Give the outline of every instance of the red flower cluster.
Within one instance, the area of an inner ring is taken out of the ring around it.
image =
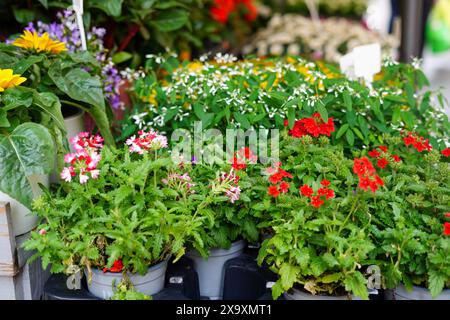
[[[108,267],[103,268],[103,271],[104,273],[109,272],[117,273],[122,272],[123,268],[123,265],[122,260],[118,259],[120,260],[115,260],[112,267],[110,268],[106,268]]]
[[[381,151],[379,151],[376,149],[374,149],[368,152],[368,154],[370,157],[377,158],[377,166],[381,168],[382,168],[386,167],[389,163],[389,162],[386,158],[382,158],[378,159],[381,155],[382,151],[383,153],[387,153],[388,149],[387,146],[378,146],[380,147],[376,147]],[[389,155],[393,160],[395,162],[400,162],[402,161],[400,157],[398,155],[390,154]]]
[[[335,130],[333,120],[334,119],[330,117],[326,123],[323,120],[319,113],[314,113],[312,117],[308,118],[304,118],[296,121],[294,124],[293,128],[289,131],[289,135],[299,138],[305,135],[309,135],[314,137],[318,137],[319,135],[323,135],[330,136]]]
[[[254,21],[257,17],[258,14],[255,5],[253,4],[253,0],[215,0],[213,6],[210,10],[210,13],[214,20],[220,23],[224,24],[228,21],[230,14],[234,13],[239,11],[239,9],[243,8],[245,13],[244,16],[247,21]]]
[[[443,226],[444,228],[444,235],[449,236],[450,234],[450,222],[445,222]]]
[[[355,158],[354,161],[353,171],[359,178],[359,187],[364,190],[367,191],[368,188],[370,188],[372,192],[376,192],[379,186],[383,186],[384,182],[376,173],[376,171],[369,159],[366,156],[361,158]]]
[[[330,181],[329,181],[325,179],[321,181],[321,183],[322,187],[317,190],[317,195],[312,195],[314,194],[314,190],[309,186],[308,185],[304,185],[299,188],[301,194],[306,197],[311,198],[311,205],[315,207],[316,208],[318,208],[325,203],[323,199],[323,197],[326,199],[330,199],[335,197],[335,194],[333,190],[328,188],[329,184],[330,186]]]
[[[245,169],[247,167],[247,163],[254,164],[257,162],[257,156],[253,153],[251,149],[247,147],[243,147],[238,151],[234,154],[234,156],[232,160],[232,167],[237,171]]]
[[[279,196],[280,192],[283,193],[287,193],[289,190],[290,184],[284,181],[283,180],[282,182],[283,178],[287,178],[292,179],[292,175],[286,171],[281,168],[281,163],[277,162],[279,163],[275,163],[275,167],[271,167],[267,169],[268,174],[270,175],[269,178],[269,182],[274,185],[268,187],[268,194],[274,197],[275,198]]]
[[[432,146],[429,144],[429,140],[419,136],[415,133],[409,131],[403,139],[404,142],[406,146],[410,146],[411,145],[419,152],[421,152],[425,150],[430,151],[432,150]]]
[[[450,148],[447,148],[443,150],[442,149],[441,154],[445,157],[449,157],[450,155]]]

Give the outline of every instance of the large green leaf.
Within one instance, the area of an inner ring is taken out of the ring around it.
[[[55,151],[53,140],[49,132],[44,126],[34,123],[25,123],[20,125],[10,134],[0,136],[0,190],[30,208],[33,197],[32,189],[28,177],[34,174],[49,174],[54,168]]]
[[[90,2],[90,6],[98,8],[105,12],[107,15],[115,17],[119,17],[121,15],[122,11],[122,6],[123,0],[91,0]]]
[[[163,12],[156,17],[151,23],[159,30],[163,32],[168,32],[173,31],[179,29],[185,25],[188,21],[188,14],[186,11],[179,9],[168,10]]]
[[[57,96],[50,92],[45,92],[41,93],[35,92],[33,99],[34,104],[38,107],[52,119],[57,127],[63,132],[66,132],[66,128],[64,122],[63,116],[61,110],[61,105],[59,100]]]
[[[33,55],[23,59],[19,60],[18,62],[11,66],[14,71],[14,74],[22,74],[26,71],[33,65],[43,60],[44,59],[44,55],[38,55],[40,56]]]
[[[87,72],[79,68],[71,69],[67,72],[62,67],[61,63],[54,63],[49,69],[49,75],[57,87],[71,98],[77,101],[85,102],[86,103],[97,106],[103,109],[105,108],[104,96],[100,79],[97,77],[92,76]]]

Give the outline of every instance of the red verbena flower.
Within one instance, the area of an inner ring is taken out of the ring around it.
[[[335,196],[335,194],[333,190],[332,189],[328,189],[327,192],[326,198],[329,199],[334,198]]]
[[[397,155],[392,155],[392,157],[395,163],[396,162],[401,162],[402,161],[400,157]]]
[[[443,226],[444,228],[444,232],[443,230],[444,235],[449,236],[450,234],[450,222],[445,222]]]
[[[327,122],[325,123],[319,113],[314,113],[312,117],[309,118],[305,118],[295,121],[293,128],[289,131],[289,135],[299,138],[305,135],[309,135],[313,137],[318,137],[319,135],[323,135],[330,136],[335,130],[333,120],[333,118],[329,118]]]
[[[450,155],[450,148],[447,148],[443,150],[442,149],[441,154],[445,157],[449,157]]]
[[[279,191],[277,186],[269,186],[268,189],[268,194],[274,197],[275,198],[279,196]]]
[[[269,177],[269,182],[273,184],[277,184],[282,181],[283,176],[281,172],[276,172],[278,173],[275,173]]]
[[[429,140],[417,135],[416,133],[410,132],[406,134],[406,135],[403,139],[404,142],[406,146],[410,146],[411,145],[419,152],[421,152],[425,150],[430,151],[432,150],[432,146],[429,144]]]
[[[447,213],[443,215],[447,216],[445,217],[450,217],[450,212]]]
[[[377,158],[380,156],[380,152],[374,149],[374,150],[368,152],[368,154],[370,157]]]
[[[378,147],[381,151],[386,152],[387,152],[388,148],[387,146],[380,146]]]
[[[378,159],[377,164],[377,166],[381,168],[385,168],[388,164],[388,161],[386,159],[382,158],[383,159]]]
[[[320,196],[316,195],[311,198],[311,205],[315,207],[315,208],[319,208],[320,206],[324,204],[324,201],[320,199]]]
[[[367,191],[367,189],[371,189],[372,192],[376,192],[379,186],[383,186],[384,184],[383,180],[379,176],[375,174],[376,171],[371,162],[365,157],[360,158],[355,158],[354,163],[353,172],[358,175],[359,181],[359,187],[363,190]],[[385,160],[384,158],[379,160]],[[382,166],[385,163],[381,163]]]
[[[302,195],[307,197],[311,197],[313,193],[313,189],[309,186],[308,185],[304,185],[299,188],[299,189]]]
[[[106,268],[108,267],[103,268],[103,271],[104,273],[109,271],[110,272],[117,273],[122,272],[123,268],[123,265],[122,260],[118,259],[120,260],[115,260],[112,267],[110,268]]]
[[[290,187],[289,183],[287,183],[283,181],[282,183],[281,181],[279,188],[280,186],[280,192],[283,193],[287,193],[289,191],[289,187]]]
[[[328,188],[320,188],[317,190],[317,194],[321,196],[327,196],[328,194]]]
[[[321,185],[325,187],[329,186],[330,185],[330,181],[325,179],[324,178],[321,182]]]

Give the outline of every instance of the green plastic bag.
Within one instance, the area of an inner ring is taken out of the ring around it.
[[[426,25],[426,42],[433,52],[442,52],[446,51],[450,49],[450,0],[438,0],[432,10]]]

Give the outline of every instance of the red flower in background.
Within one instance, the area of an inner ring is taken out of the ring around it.
[[[300,191],[302,195],[307,197],[311,197],[313,193],[313,189],[309,186],[308,185],[304,185],[298,189],[300,190]]]
[[[283,181],[282,183],[281,181],[280,187],[280,191],[283,193],[287,193],[289,191],[289,187],[290,187],[289,183],[287,183]]]
[[[279,191],[277,186],[269,186],[268,189],[268,194],[274,197],[275,198],[279,196]]]
[[[210,9],[210,13],[213,19],[220,23],[225,24],[228,20],[231,13],[238,12],[242,7],[245,12],[244,16],[247,21],[253,21],[257,18],[258,12],[257,14],[257,9],[253,3],[253,0],[214,0],[214,5]]]
[[[401,162],[402,161],[400,157],[397,155],[392,155],[392,157],[394,160],[394,162]]]
[[[370,188],[372,192],[376,192],[379,186],[383,186],[384,184],[383,180],[376,174],[376,171],[369,159],[365,157],[360,158],[354,158],[354,164],[353,171],[359,178],[359,187],[366,191]],[[384,158],[379,160],[384,160],[387,162]]]
[[[333,120],[334,119],[330,117],[326,123],[323,120],[319,113],[314,113],[311,118],[305,118],[295,121],[293,128],[289,131],[289,135],[299,138],[305,135],[309,135],[314,137],[318,137],[319,135],[323,135],[330,136],[335,130]]]
[[[325,179],[324,178],[321,182],[321,185],[325,187],[329,186],[330,185],[330,181]]]
[[[379,151],[375,150],[372,150],[368,152],[368,154],[370,157],[377,158],[379,157],[381,153]]]
[[[319,208],[320,206],[324,204],[324,202],[325,201],[321,200],[319,195],[318,195],[311,197],[311,205],[315,207],[315,208]]]
[[[450,148],[447,148],[443,150],[442,149],[441,154],[445,157],[449,157],[450,155]]]
[[[388,161],[386,159],[382,158],[383,159],[379,159],[377,162],[377,166],[381,168],[385,168],[388,164]]]
[[[103,271],[104,273],[109,271],[110,272],[117,273],[122,272],[123,268],[123,265],[122,260],[118,259],[120,260],[115,260],[112,267],[110,268],[106,268],[108,267],[103,268]]]
[[[403,139],[404,142],[406,146],[410,146],[411,145],[419,152],[421,152],[425,150],[430,151],[432,150],[432,146],[429,144],[429,140],[417,135],[418,134],[409,131]]]
[[[381,151],[386,152],[387,152],[388,148],[387,146],[380,146],[378,147]]]
[[[450,235],[450,222],[445,222],[443,226],[444,227],[444,231],[443,232],[445,236],[446,234],[446,236]]]

